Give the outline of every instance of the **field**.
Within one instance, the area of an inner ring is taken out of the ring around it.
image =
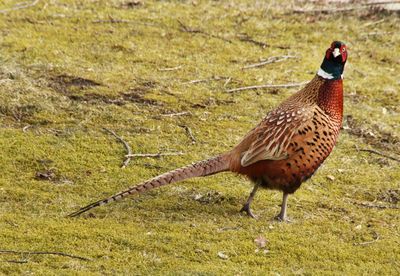
[[[400,55],[399,12],[375,5],[366,6],[348,1],[315,2],[308,4],[304,1],[68,1],[32,1],[32,6],[15,6],[19,1],[0,1],[0,169],[0,274],[71,275],[123,274],[132,275],[222,275],[310,275],[314,274],[351,275],[400,275],[400,269]],[[261,191],[252,206],[259,219],[254,220],[238,212],[252,188],[247,179],[228,173],[188,180],[95,209],[78,218],[65,218],[67,214],[82,206],[167,171],[229,150],[278,103],[297,91],[300,87],[257,89],[229,92],[233,88],[267,84],[298,84],[312,79],[318,69],[326,49],[334,39],[345,41],[350,49],[345,71],[345,109],[343,128],[336,148],[317,173],[289,198],[288,209],[291,223],[279,223],[272,218],[279,212],[282,194],[275,191]],[[127,150],[111,131],[128,143],[134,154],[173,154],[157,157],[134,157],[125,168],[121,168]],[[252,68],[242,68],[269,59],[276,62]]]

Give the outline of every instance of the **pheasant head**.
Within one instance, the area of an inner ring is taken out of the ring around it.
[[[333,119],[339,122],[342,122],[343,110],[343,84],[342,77],[345,64],[347,60],[347,46],[342,42],[338,41],[334,41],[326,51],[326,53],[320,68],[317,74],[319,77],[323,79],[322,85],[318,91],[317,103],[321,109]]]
[[[335,79],[333,80],[341,79],[346,61],[347,61],[347,46],[342,42],[338,41],[334,41],[331,45],[326,51],[325,57],[317,74],[325,79]]]

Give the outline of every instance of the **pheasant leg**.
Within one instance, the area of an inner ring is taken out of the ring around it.
[[[240,212],[246,212],[248,216],[253,217],[251,218],[256,218],[256,217],[252,212],[250,208],[250,205],[252,202],[259,187],[259,181],[257,181],[254,186],[253,190],[251,191],[250,195],[247,200],[246,202],[241,209]]]
[[[287,193],[283,193],[283,198],[281,206],[281,210],[279,214],[275,217],[276,219],[282,222],[288,222],[290,221],[287,217],[286,213],[287,209],[287,199],[289,194]]]

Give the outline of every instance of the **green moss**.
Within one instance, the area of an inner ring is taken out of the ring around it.
[[[367,208],[365,204],[398,208],[400,172],[397,162],[356,150],[371,147],[393,155],[400,154],[399,64],[400,36],[396,29],[400,22],[396,15],[366,12],[326,15],[291,14],[292,3],[240,1],[141,1],[139,5],[129,8],[126,1],[40,1],[36,6],[7,13],[1,17],[0,88],[0,169],[0,249],[31,251],[58,251],[91,258],[87,261],[60,256],[0,254],[0,274],[150,274],[155,275],[198,274],[203,275],[228,274],[399,274],[399,239],[400,234],[398,210],[394,208]],[[289,199],[289,215],[295,222],[288,224],[277,223],[272,219],[279,209],[281,194],[267,190],[258,195],[253,207],[260,219],[254,220],[237,213],[251,188],[246,179],[228,173],[183,182],[93,210],[93,215],[70,220],[63,217],[78,207],[161,173],[230,149],[272,108],[297,90],[251,91],[229,94],[224,89],[254,84],[299,82],[311,79],[320,64],[325,47],[334,39],[346,41],[351,50],[345,74],[345,116],[351,115],[354,121],[349,130],[343,130],[337,147],[321,169]],[[133,151],[146,153],[183,151],[184,155],[150,159],[134,159],[126,169],[120,169],[125,149],[103,127],[111,128],[129,142]],[[289,54],[299,58],[250,70],[241,70],[243,66],[269,57]],[[263,48],[239,38],[245,34],[271,46]],[[258,249],[254,239],[260,236],[267,238],[266,248]],[[190,127],[197,141],[194,145],[180,124]],[[203,33],[184,33],[178,21]],[[37,172],[50,172],[54,174],[48,181],[36,176]],[[188,112],[187,116],[167,117],[162,114]],[[218,257],[219,251],[228,256],[227,261]],[[180,66],[176,71],[161,70]],[[206,80],[198,83],[187,83],[194,80]],[[361,244],[378,238],[374,243]]]

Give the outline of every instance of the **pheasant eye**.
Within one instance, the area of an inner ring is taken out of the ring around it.
[[[343,47],[342,52],[345,52],[346,49],[344,48]]]

